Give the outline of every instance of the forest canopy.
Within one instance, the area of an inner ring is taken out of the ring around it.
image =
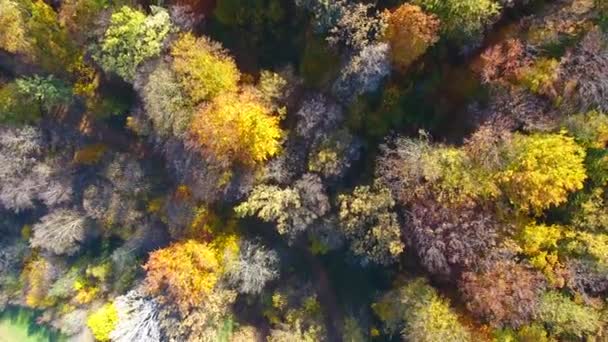
[[[17,308],[32,310],[35,322],[55,332],[60,340],[115,342],[373,342],[386,341],[457,342],[608,341],[608,1],[602,0],[199,0],[0,0],[0,320]]]

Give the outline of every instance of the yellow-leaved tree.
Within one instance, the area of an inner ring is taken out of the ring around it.
[[[234,234],[218,239],[213,243],[200,242],[193,239],[175,243],[165,248],[152,252],[144,268],[147,272],[145,283],[147,289],[151,294],[160,296],[161,300],[174,303],[184,312],[203,303],[212,292],[216,284],[228,265],[238,254],[238,242]]]
[[[25,24],[25,17],[18,3],[12,0],[0,0],[0,7],[3,11],[0,11],[0,25],[3,29],[0,32],[0,48],[12,53],[27,53],[30,47],[30,43],[27,39],[27,30]]]
[[[515,207],[522,211],[531,211],[538,215],[544,210],[553,205],[558,205],[566,201],[570,192],[581,189],[586,178],[586,171],[583,163],[585,158],[585,150],[574,141],[574,139],[563,134],[536,134],[528,135],[516,134],[506,147],[507,163],[505,170],[497,174],[504,192]]]
[[[191,98],[195,102],[199,102],[209,100],[218,95],[225,92],[233,92],[237,90],[240,73],[234,61],[223,49],[220,44],[205,37],[195,37],[189,33],[185,33],[172,46],[171,54],[174,58],[173,63],[173,68],[176,73],[178,79],[184,90]]]
[[[87,325],[91,330],[96,341],[107,342],[105,341],[110,341],[110,334],[115,328],[118,321],[118,311],[113,303],[107,303],[89,316],[87,320]]]
[[[218,96],[198,113],[193,120],[191,129],[196,142],[205,150],[224,162],[238,162],[248,165],[255,165],[273,156],[279,151],[281,138],[283,133],[279,125],[280,118],[272,113],[267,104],[263,101],[252,91],[246,89],[240,93],[225,93]]]

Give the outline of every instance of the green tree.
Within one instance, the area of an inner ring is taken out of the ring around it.
[[[588,148],[596,148],[601,149],[608,145],[608,115],[598,111],[591,111],[587,113],[570,116],[565,120],[564,125],[573,136],[578,143]]]
[[[547,326],[552,334],[565,339],[576,337],[583,339],[593,335],[599,330],[602,325],[600,314],[592,308],[576,303],[569,298],[557,292],[552,291],[544,294],[542,298],[538,316],[541,321]]]
[[[7,124],[17,124],[32,123],[38,120],[41,115],[40,108],[20,91],[16,83],[13,82],[0,87],[0,123]]]
[[[441,30],[448,38],[460,40],[473,38],[482,31],[484,25],[488,24],[492,18],[498,14],[501,6],[493,0],[414,0],[413,3],[438,16],[441,22]]]
[[[51,76],[45,77],[36,76],[20,78],[0,88],[0,122],[18,124],[27,123],[31,123],[40,118],[43,114],[51,112],[60,106],[69,104],[72,99],[72,93],[70,87],[62,81]]]
[[[266,22],[275,23],[279,22],[285,16],[285,10],[282,6],[282,2],[278,0],[252,0],[245,5],[239,0],[218,0],[213,13],[216,19],[223,24],[229,26],[241,26],[251,24],[256,28]]]
[[[299,67],[299,71],[307,85],[314,86],[322,85],[324,83],[332,79],[339,70],[339,65],[340,61],[339,57],[334,50],[332,50],[324,40],[314,35],[308,35]]]
[[[164,40],[172,29],[169,15],[166,10],[159,7],[151,7],[152,13],[149,17],[141,12],[125,6],[120,9],[112,14],[110,24],[103,37],[99,48],[96,52],[95,58],[105,71],[115,73],[128,81],[132,81],[137,68],[142,62],[159,54]]]
[[[23,78],[16,80],[17,87],[21,93],[33,102],[38,104],[41,113],[52,111],[56,106],[69,104],[72,99],[72,92],[69,86],[62,81],[54,78],[53,76],[44,77],[36,76]]]

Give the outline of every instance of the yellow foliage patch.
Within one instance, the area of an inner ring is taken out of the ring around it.
[[[247,165],[253,165],[264,161],[278,153],[280,146],[280,140],[283,133],[279,126],[279,118],[271,114],[267,108],[252,92],[246,91],[240,94],[223,94],[216,97],[213,102],[203,108],[195,117],[192,124],[192,132],[202,148],[218,158],[228,162],[237,161]]]

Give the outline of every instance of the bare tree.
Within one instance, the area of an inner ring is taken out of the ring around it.
[[[262,290],[267,282],[277,278],[279,274],[278,270],[279,258],[276,252],[265,248],[257,242],[243,241],[240,247],[238,260],[232,265],[227,274],[229,283],[236,287],[240,293],[253,294],[259,294]]]
[[[147,342],[157,342],[161,341],[160,325],[159,320],[159,306],[154,300],[146,297],[136,289],[129,292],[125,295],[117,297],[114,304],[118,312],[118,322],[115,328],[110,334],[111,341],[122,342],[130,342],[134,341]]]
[[[44,216],[41,221],[33,226],[33,234],[30,240],[31,247],[39,247],[58,255],[63,254],[71,255],[77,252],[81,248],[79,244],[86,239],[89,222],[86,216],[81,213],[74,210],[66,209],[58,209]]]

